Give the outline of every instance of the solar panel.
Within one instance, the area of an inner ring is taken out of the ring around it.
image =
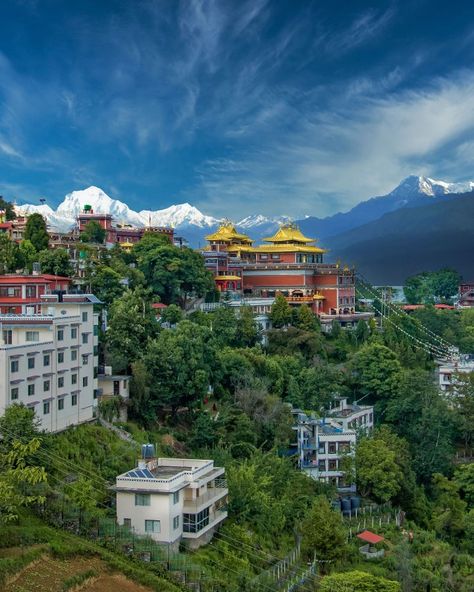
[[[154,478],[153,473],[148,469],[146,469],[142,471],[148,479],[149,478]]]
[[[134,478],[138,476],[137,475],[135,471],[131,471],[127,473],[127,476],[130,477]]]

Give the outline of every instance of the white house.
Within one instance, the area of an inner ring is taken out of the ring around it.
[[[117,522],[132,529],[138,534],[151,536],[157,542],[177,547],[182,539],[186,540],[191,547],[197,547],[210,541],[214,532],[227,516],[226,508],[228,491],[223,468],[214,466],[214,462],[210,460],[169,458],[158,458],[139,461],[138,467],[117,477],[115,486]]]
[[[98,327],[98,313],[94,313],[94,304],[100,303],[95,296],[80,294],[45,294],[40,297],[40,305],[21,314],[0,314],[0,414],[4,413],[6,408],[13,403],[22,403],[34,410],[41,423],[40,428],[53,432],[62,430],[69,426],[93,420],[97,403]]]
[[[294,424],[293,428],[296,435],[296,441],[292,444],[297,454],[299,468],[315,480],[325,481],[336,486],[340,492],[348,491],[355,492],[355,484],[347,480],[345,474],[344,461],[345,457],[354,457],[358,434],[362,431],[368,433],[373,427],[373,407],[348,404],[346,398],[339,398],[336,405],[321,418],[311,415],[309,416],[300,409],[293,409]]]
[[[454,391],[456,386],[456,375],[461,374],[468,374],[474,371],[474,356],[464,355],[460,355],[453,361],[442,360],[438,362],[438,377],[440,391],[448,393]]]

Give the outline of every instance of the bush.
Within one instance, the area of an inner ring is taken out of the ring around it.
[[[75,575],[67,579],[63,582],[62,589],[63,592],[66,592],[84,583],[88,580],[95,577],[98,575],[96,571],[92,569],[86,571]]]

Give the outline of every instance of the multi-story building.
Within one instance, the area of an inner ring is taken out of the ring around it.
[[[355,491],[355,484],[346,478],[344,464],[346,457],[354,457],[358,434],[362,431],[367,432],[373,428],[373,408],[369,406],[348,405],[346,400],[341,398],[336,406],[322,418],[312,415],[308,415],[298,408],[292,410],[296,440],[292,445],[292,449],[297,456],[298,462],[298,467],[313,479],[325,481],[337,487],[338,491]]]
[[[39,297],[41,307],[16,314],[0,314],[0,414],[10,405],[16,403],[22,403],[33,409],[40,422],[40,427],[48,431],[55,432],[72,425],[92,420],[95,414],[97,391],[98,339],[98,313],[94,312],[94,305],[100,302],[92,295],[44,294]]]
[[[117,477],[115,487],[117,520],[119,524],[133,529],[137,534],[148,535],[158,542],[176,547],[183,538],[192,547],[197,547],[210,541],[214,532],[227,516],[226,508],[228,491],[223,468],[215,467],[212,460],[169,458],[157,458],[139,461],[138,467]]]
[[[458,297],[459,295],[458,304],[459,307],[474,307],[474,282],[465,282],[459,285],[459,288]]]
[[[272,237],[264,239],[265,244],[254,246],[252,240],[247,236],[238,232],[230,222],[225,221],[216,232],[206,237],[209,244],[202,252],[207,268],[213,273],[217,289],[224,292],[235,292],[248,299],[274,298],[277,293],[283,294],[291,306],[307,305],[319,316],[323,327],[330,326],[333,320],[337,320],[343,325],[351,326],[360,319],[369,320],[373,313],[360,313],[355,311],[355,275],[354,270],[335,264],[323,263],[323,256],[326,251],[315,244],[315,239],[305,237],[295,224],[283,224]]]
[[[142,238],[146,232],[161,234],[165,236],[173,243],[174,230],[170,227],[146,226],[148,227],[136,227],[132,225],[123,223],[115,223],[112,214],[96,213],[90,205],[85,205],[83,210],[77,217],[77,230],[79,234],[84,230],[88,222],[95,221],[106,231],[106,235],[105,242],[111,244],[119,244],[126,248],[130,248]]]
[[[15,274],[0,275],[0,313],[5,314],[13,314],[34,313],[40,310],[42,306],[42,302],[41,297],[59,291],[67,291],[71,283],[70,278],[53,275],[43,274],[23,275]]]
[[[368,433],[374,428],[374,419],[373,406],[365,405],[360,405],[356,402],[352,403],[348,403],[346,397],[335,397],[335,403],[325,415],[338,423],[345,430],[354,430],[358,433],[362,432]]]
[[[438,379],[440,391],[448,394],[456,392],[456,387],[458,383],[458,379],[457,375],[464,374],[468,374],[474,372],[474,356],[462,354],[458,354],[453,360],[442,360],[438,361]]]

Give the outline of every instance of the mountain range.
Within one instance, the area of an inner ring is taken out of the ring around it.
[[[373,283],[402,283],[407,275],[448,265],[457,269],[465,276],[474,276],[474,262],[465,256],[474,237],[474,230],[469,226],[474,212],[474,182],[452,183],[421,176],[412,175],[406,178],[390,193],[360,202],[349,211],[322,218],[310,216],[296,221],[305,234],[317,237],[321,245],[330,249],[327,258],[331,260],[339,259],[358,266]],[[25,204],[17,207],[17,211],[27,213],[38,212],[45,216],[50,226],[65,232],[74,225],[77,214],[88,204],[95,212],[109,213],[119,222],[139,226],[172,226],[194,246],[204,245],[206,235],[218,227],[219,220],[202,212],[188,203],[173,205],[165,209],[134,211],[126,204],[110,197],[97,186],[68,193],[56,210],[45,204],[41,205]],[[237,227],[257,240],[274,232],[280,223],[289,219],[285,217],[270,218],[256,213],[237,222]]]

